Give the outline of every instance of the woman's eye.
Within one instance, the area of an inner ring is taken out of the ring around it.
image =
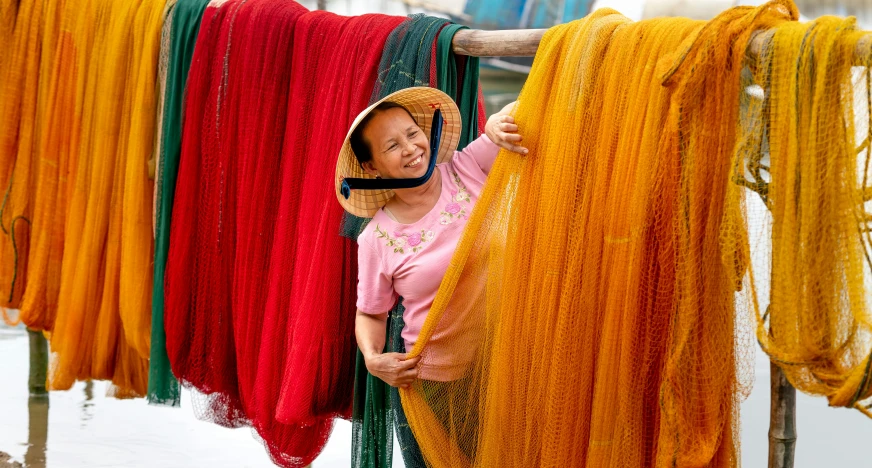
[[[411,132],[409,135],[410,138],[415,138],[413,137],[417,136],[418,132],[416,130],[415,132]]]

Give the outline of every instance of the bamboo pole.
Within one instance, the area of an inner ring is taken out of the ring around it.
[[[794,467],[796,435],[796,413],[795,409],[796,391],[789,382],[780,368],[774,362],[770,362],[771,382],[771,393],[768,467],[773,468],[790,468]]]
[[[535,56],[539,44],[547,29],[541,29],[497,30],[491,31],[468,29],[457,31],[452,41],[452,47],[455,54],[479,57],[524,57]],[[872,50],[872,35],[868,35],[859,41],[856,47],[854,60],[857,65],[867,64]],[[751,40],[747,50],[749,56],[754,59],[762,52],[766,40],[765,35],[757,33]]]
[[[500,30],[492,31],[464,29],[457,32],[452,41],[452,47],[455,54],[480,57],[527,57],[535,55],[542,37],[546,30],[539,29]]]
[[[30,365],[28,385],[30,396],[47,396],[46,384],[48,357],[48,347],[47,342],[42,332],[28,329],[30,356]]]

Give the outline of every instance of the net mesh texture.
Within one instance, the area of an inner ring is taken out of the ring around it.
[[[749,228],[751,267],[748,302],[757,315],[757,339],[772,361],[780,367],[792,385],[807,394],[826,396],[831,406],[856,408],[872,418],[872,376],[869,359],[872,352],[872,313],[870,309],[870,275],[872,271],[869,228],[870,172],[870,98],[870,43],[853,18],[822,17],[808,24],[790,23],[767,33],[761,51],[741,84],[749,89],[742,104],[742,126],[735,158],[735,179],[756,193],[745,201],[744,211]]]
[[[453,55],[450,45],[454,36],[463,26],[452,24],[443,19],[413,14],[392,32],[385,45],[379,67],[380,72],[370,102],[375,102],[396,91],[413,86],[434,86],[447,93],[458,105],[464,123],[457,150],[462,149],[480,135],[485,121],[483,99],[478,82],[478,58]],[[419,449],[402,411],[397,390],[368,373],[361,353],[357,352],[356,363],[352,445],[352,467],[384,467],[392,465],[393,436],[395,433],[403,459],[408,466],[414,466],[422,461]],[[404,310],[401,301],[388,313],[386,351],[406,353],[405,345],[400,335],[404,325],[402,315]],[[344,214],[342,235],[356,239],[369,220],[346,214]]]
[[[356,243],[337,234],[343,213],[328,185],[344,135],[335,128],[346,128],[368,102],[377,75],[381,46],[403,18],[380,15],[344,17],[324,12],[309,12],[294,2],[232,0],[206,8],[189,73],[179,171],[174,200],[165,283],[167,350],[174,374],[184,383],[207,395],[198,405],[201,417],[229,426],[252,425],[279,466],[306,466],[326,444],[334,417],[351,417],[355,350],[353,330]]]
[[[449,363],[462,369],[400,390],[403,407],[428,466],[736,466],[740,463],[738,402],[749,390],[753,374],[751,318],[736,307],[736,298],[748,261],[741,231],[735,229],[743,214],[725,202],[737,129],[739,82],[748,43],[754,30],[772,28],[799,16],[792,2],[771,2],[759,8],[739,7],[726,11],[708,23],[677,18],[632,22],[613,10],[601,9],[584,19],[550,29],[543,38],[530,75],[520,95],[515,117],[530,153],[527,157],[504,151],[499,154],[411,355],[421,355],[421,367]],[[448,322],[460,330],[439,344],[440,356],[429,352],[434,332]]]

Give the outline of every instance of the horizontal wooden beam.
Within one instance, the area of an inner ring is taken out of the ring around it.
[[[537,49],[546,29],[498,30],[492,31],[469,29],[457,31],[452,42],[453,49],[456,54],[480,57],[522,57],[535,56]],[[872,54],[872,35],[867,35],[857,43],[854,60],[855,64],[860,65],[868,63],[870,54]],[[767,36],[760,31],[753,36],[747,50],[749,56],[756,57],[762,52]]]
[[[537,50],[542,37],[547,29],[496,30],[492,31],[464,29],[456,33],[452,42],[453,49],[456,54],[480,57],[524,57],[535,56]]]

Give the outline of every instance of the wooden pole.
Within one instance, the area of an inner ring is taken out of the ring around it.
[[[457,32],[452,41],[453,50],[456,54],[480,57],[527,57],[535,55],[542,37],[547,30],[543,29],[498,30],[493,31],[464,29]]]
[[[48,359],[48,347],[47,342],[42,332],[28,329],[29,342],[30,348],[30,366],[28,386],[29,390],[31,396],[47,396],[46,383]]]
[[[770,424],[769,435],[769,457],[768,464],[769,468],[793,468],[795,456],[795,445],[797,437],[796,428],[796,414],[795,410],[796,392],[780,368],[774,362],[770,362],[771,382]]]
[[[497,30],[492,31],[465,29],[457,32],[452,41],[452,47],[455,54],[480,57],[524,57],[535,56],[539,44],[547,29],[539,29]],[[872,52],[872,35],[867,35],[858,42],[855,50],[854,59],[855,65],[863,65],[867,63]],[[757,33],[751,40],[747,50],[749,56],[754,59],[762,52],[766,39],[764,34]]]

